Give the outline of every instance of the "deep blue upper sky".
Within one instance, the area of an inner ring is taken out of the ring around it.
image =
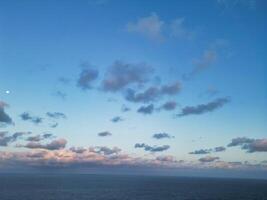
[[[128,1],[112,0],[60,1],[13,0],[0,2],[0,160],[3,159],[3,169],[10,167],[10,161],[16,161],[21,168],[33,164],[37,166],[44,160],[49,161],[55,159],[67,165],[85,163],[90,167],[92,162],[102,166],[121,165],[143,167],[174,166],[177,170],[181,167],[196,170],[205,168],[244,169],[261,172],[266,175],[267,127],[267,111],[266,34],[266,2],[262,0],[243,0],[167,1]],[[68,155],[66,159],[58,158],[58,153]],[[35,154],[39,155],[37,160]]]

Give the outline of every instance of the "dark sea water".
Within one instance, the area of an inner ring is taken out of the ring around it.
[[[222,179],[208,178],[192,178],[170,177],[133,176],[115,175],[0,175],[0,200],[267,200],[267,180]]]

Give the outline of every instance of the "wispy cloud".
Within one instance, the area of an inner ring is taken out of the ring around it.
[[[82,66],[83,68],[81,72],[80,73],[79,77],[77,81],[77,87],[79,87],[84,90],[92,89],[92,83],[97,79],[99,74],[98,70],[94,69],[91,65],[87,63],[83,63]]]
[[[154,111],[154,105],[152,104],[150,104],[146,106],[142,106],[136,111],[139,113],[146,114],[144,115],[148,114],[152,114]]]

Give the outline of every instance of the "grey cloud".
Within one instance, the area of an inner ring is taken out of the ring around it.
[[[226,148],[222,146],[218,146],[220,147],[215,147],[214,150],[216,152],[221,152],[226,150]]]
[[[125,120],[119,116],[117,116],[115,117],[110,120],[114,123],[115,123]]]
[[[53,135],[54,134],[46,133],[45,134],[32,136],[29,137],[25,140],[32,142],[39,142],[39,141],[47,139],[52,137]]]
[[[72,147],[69,149],[73,152],[80,154],[84,153],[87,149],[82,147]]]
[[[123,112],[127,112],[131,110],[130,108],[125,105],[122,105],[121,111]]]
[[[157,133],[152,136],[152,137],[156,139],[170,138],[174,138],[174,136],[169,135],[171,134],[165,133]]]
[[[92,88],[92,82],[96,80],[99,74],[98,70],[94,69],[89,66],[86,65],[88,64],[83,64],[87,66],[83,66],[86,68],[83,68],[81,72],[77,81],[77,86],[84,90],[87,90]]]
[[[104,91],[106,91],[115,92],[125,88],[127,86],[131,84],[141,84],[147,81],[149,77],[153,71],[151,67],[144,63],[134,64],[125,63],[121,61],[115,61],[108,69],[102,82],[102,87]]]
[[[33,149],[41,149],[52,150],[56,150],[65,148],[66,144],[67,144],[67,140],[63,139],[58,139],[51,141],[52,142],[46,144],[42,144],[38,142],[30,142],[25,145],[20,145],[20,147],[23,147]]]
[[[12,124],[12,120],[10,116],[5,112],[5,108],[8,107],[8,104],[2,101],[0,101],[0,127],[1,125]]]
[[[205,156],[207,157],[200,158],[199,161],[202,162],[212,162],[219,159],[219,157]]]
[[[59,91],[57,91],[54,93],[53,94],[57,97],[62,98],[60,99],[65,100],[67,95],[66,93],[58,90]]]
[[[128,89],[125,96],[126,100],[133,102],[139,102],[146,103],[155,101],[161,98],[165,95],[173,96],[179,93],[181,89],[181,85],[178,81],[168,85],[164,85],[159,88],[154,86],[148,88],[143,92],[138,93],[134,90],[132,89]]]
[[[54,123],[49,126],[52,128],[56,128],[58,125],[58,123]]]
[[[166,110],[167,111],[175,110],[174,109],[176,108],[177,104],[175,101],[169,101],[165,103],[159,108]]]
[[[102,137],[111,136],[113,134],[107,131],[105,131],[103,132],[98,133],[98,136]]]
[[[255,139],[255,140],[249,143],[244,144],[242,147],[242,149],[248,150],[246,151],[250,153],[257,152],[267,152],[267,139]]]
[[[249,143],[251,143],[255,140],[254,139],[243,137],[239,137],[232,139],[231,143],[230,143],[227,145],[228,147],[239,146]]]
[[[208,154],[213,150],[209,149],[199,149],[201,150],[196,150],[192,152],[188,153],[191,154],[197,154],[195,155],[202,154]]]
[[[64,77],[60,77],[58,80],[59,82],[65,85],[69,84],[71,80],[68,78]]]
[[[195,106],[187,106],[183,108],[181,113],[176,116],[180,116],[179,117],[190,115],[198,115],[203,114],[209,112],[211,112],[219,108],[224,106],[225,104],[230,102],[229,98],[219,98],[206,104],[202,104]]]
[[[136,143],[134,147],[137,148],[142,148],[146,151],[153,152],[151,153],[156,152],[161,152],[169,149],[170,147],[169,145],[155,146],[151,146],[144,143]]]
[[[14,142],[22,136],[25,135],[30,134],[30,132],[17,132],[11,135],[8,135],[8,132],[0,132],[0,146],[8,146],[9,144]]]
[[[94,147],[93,150],[94,152],[99,153],[105,155],[109,155],[118,154],[121,150],[120,148],[116,147],[111,148],[104,146],[96,146],[98,147]]]
[[[46,115],[51,118],[60,119],[60,118],[65,119],[66,117],[67,116],[63,113],[59,112],[47,112]]]
[[[136,111],[143,114],[152,114],[154,111],[154,106],[155,105],[151,104],[147,106],[142,106]]]
[[[26,121],[30,121],[35,124],[43,123],[42,122],[43,119],[40,117],[36,116],[32,116],[27,112],[25,112],[20,115],[20,116],[22,120]]]
[[[159,41],[163,40],[162,30],[163,28],[164,23],[155,13],[151,13],[151,15],[146,17],[140,18],[135,22],[131,22],[127,24],[126,28],[128,32],[132,33],[136,33],[144,36],[149,38],[150,39]]]
[[[175,158],[173,156],[169,155],[167,156],[158,156],[157,155],[156,160],[163,162],[177,162]]]

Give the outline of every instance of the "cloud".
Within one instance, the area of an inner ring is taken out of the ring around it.
[[[30,121],[35,124],[43,123],[42,122],[43,119],[40,117],[36,116],[32,116],[27,112],[25,112],[20,115],[20,116],[22,120],[26,121]]]
[[[71,147],[70,149],[71,151],[76,153],[79,154],[83,153],[87,151],[87,149],[83,147]]]
[[[136,33],[144,36],[148,38],[153,40],[162,41],[164,38],[162,34],[164,22],[161,20],[159,18],[156,13],[151,13],[150,16],[140,18],[135,22],[131,22],[127,24],[126,28],[128,32],[132,33]]]
[[[111,136],[113,134],[107,131],[105,131],[103,132],[98,133],[98,136],[102,137]]]
[[[59,79],[58,77],[58,81],[63,84],[66,85],[67,85],[72,81],[68,78],[64,77],[60,77]]]
[[[164,133],[157,133],[152,136],[154,139],[158,139],[169,138],[174,138],[174,136],[169,135],[171,134],[166,133],[162,132]]]
[[[52,141],[51,142],[46,144],[42,144],[38,142],[30,142],[25,145],[18,145],[18,147],[23,147],[33,149],[40,149],[53,150],[57,150],[65,148],[66,144],[67,144],[67,140],[66,140],[62,138],[61,139],[57,139]]]
[[[199,161],[202,162],[212,162],[219,159],[219,157],[205,156],[207,157],[200,158]]]
[[[222,152],[226,150],[226,148],[222,146],[218,146],[220,147],[216,147],[212,149],[213,148],[208,149],[204,149],[196,150],[192,152],[188,153],[191,154],[199,155],[204,154],[208,154],[214,152]]]
[[[22,136],[25,135],[30,134],[30,132],[17,132],[9,136],[8,133],[9,132],[0,132],[0,146],[8,146],[9,144],[14,142]]]
[[[12,120],[10,116],[5,112],[5,108],[9,106],[8,104],[2,101],[0,101],[0,127],[1,125],[12,124]]]
[[[141,84],[147,81],[149,76],[153,73],[153,71],[151,67],[144,63],[135,64],[131,64],[120,61],[115,61],[108,69],[102,82],[102,87],[104,91],[115,92],[123,89],[127,86],[131,85],[132,84]]]
[[[213,150],[209,149],[199,149],[201,150],[196,150],[192,152],[188,153],[191,154],[197,154],[195,155],[204,154],[208,154]]]
[[[192,39],[194,37],[194,33],[193,32],[188,30],[184,25],[185,19],[183,18],[178,18],[174,20],[173,20],[170,25],[170,35],[173,37],[184,39]]]
[[[99,146],[95,147],[91,150],[97,153],[99,153],[105,155],[109,155],[118,154],[121,150],[120,148],[116,147],[111,148],[104,146]]]
[[[169,111],[174,110],[176,108],[177,104],[175,101],[169,101],[165,103],[159,108],[161,109],[165,109],[163,110]]]
[[[56,128],[58,125],[58,123],[54,123],[49,126],[52,128]]]
[[[195,106],[187,106],[183,108],[181,113],[177,115],[177,116],[181,117],[189,115],[198,115],[203,114],[205,113],[214,111],[221,107],[223,107],[225,104],[230,102],[229,98],[218,98],[206,104],[202,104]]]
[[[66,119],[66,115],[64,113],[58,112],[47,112],[46,115],[51,118],[58,119],[63,118],[61,119]]]
[[[177,81],[173,83],[168,85],[164,85],[159,88],[154,86],[148,88],[143,92],[138,93],[134,90],[132,89],[128,89],[125,96],[126,100],[133,102],[139,102],[146,103],[155,101],[161,98],[165,95],[171,96],[176,95],[180,92],[181,88],[181,86],[180,82]]]
[[[161,162],[177,162],[174,156],[168,155],[164,156],[157,156],[156,159],[157,160]]]
[[[147,114],[152,114],[154,111],[154,105],[152,104],[147,105],[149,106],[141,106],[137,111],[138,113]]]
[[[243,137],[239,137],[232,139],[231,143],[230,143],[227,145],[228,147],[239,146],[249,143],[251,143],[255,140],[254,139]]]
[[[216,152],[221,152],[226,150],[226,148],[222,146],[218,146],[220,147],[215,147],[214,150]]]
[[[241,149],[245,150],[249,153],[260,152],[267,152],[267,139],[254,139],[243,137],[238,137],[233,139],[232,138],[232,142],[228,144],[228,147],[239,146],[241,146]]]
[[[77,87],[79,87],[84,90],[87,90],[92,88],[92,82],[96,80],[97,79],[99,74],[98,70],[92,68],[89,64],[85,63],[82,64],[83,68],[82,71],[80,73],[79,77],[77,81]]]
[[[148,151],[152,153],[157,152],[161,152],[169,149],[170,147],[169,145],[155,146],[150,146],[144,143],[136,143],[134,147],[137,148],[142,148],[146,151]]]
[[[66,93],[58,90],[59,91],[57,91],[53,94],[57,97],[62,98],[60,99],[65,100],[67,95]]]
[[[130,108],[125,105],[122,105],[121,111],[123,112],[127,112],[131,110]]]
[[[119,116],[117,116],[115,117],[110,120],[114,123],[115,123],[125,120]]]
[[[34,142],[39,142],[39,141],[47,139],[52,137],[53,135],[54,134],[47,133],[40,135],[30,136],[27,138],[26,139],[27,141]]]

